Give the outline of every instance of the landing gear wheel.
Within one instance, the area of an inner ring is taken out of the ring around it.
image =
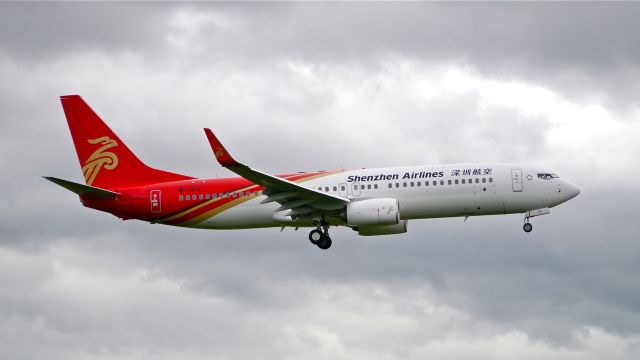
[[[317,245],[320,249],[325,250],[329,249],[331,247],[332,243],[332,241],[330,237],[325,235],[323,235],[321,240],[319,241]]]
[[[313,229],[309,234],[309,240],[312,244],[317,245],[321,242],[324,236],[324,234],[318,229]]]
[[[527,233],[531,232],[533,227],[531,223],[525,223],[523,226],[523,230]]]

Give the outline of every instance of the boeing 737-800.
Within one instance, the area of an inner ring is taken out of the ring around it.
[[[577,196],[580,191],[577,186],[549,171],[514,164],[472,163],[365,169],[342,171],[299,172],[281,175],[273,175],[254,169],[235,160],[210,129],[204,129],[213,152],[220,165],[235,173],[240,177],[213,179],[201,179],[154,169],[141,162],[133,153],[78,95],[61,96],[62,104],[85,179],[85,185],[51,177],[45,178],[77,194],[84,206],[113,214],[122,219],[135,219],[161,224],[206,229],[239,229],[269,227],[312,227],[308,240],[321,249],[328,249],[332,243],[329,233],[329,226],[347,226],[363,235],[382,235],[406,233],[408,220],[447,217],[462,217],[519,213],[524,214],[524,232],[532,231],[531,217],[549,214],[551,208]]]

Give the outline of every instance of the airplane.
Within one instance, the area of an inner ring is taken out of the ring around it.
[[[277,227],[312,227],[307,239],[314,245],[323,250],[329,249],[333,243],[328,231],[331,226],[346,226],[365,236],[398,234],[407,232],[408,220],[450,217],[465,217],[504,214],[524,214],[524,232],[532,232],[531,218],[551,213],[549,209],[577,196],[581,192],[577,186],[552,172],[516,164],[470,163],[328,171],[302,172],[274,175],[253,168],[235,160],[210,129],[203,129],[218,163],[239,177],[202,179],[151,168],[143,163],[78,95],[64,95],[61,101],[85,180],[83,184],[52,177],[44,178],[77,194],[83,206],[112,214],[124,220],[135,219],[152,223],[203,229],[239,229]]]

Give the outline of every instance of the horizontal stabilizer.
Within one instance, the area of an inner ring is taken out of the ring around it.
[[[69,181],[52,177],[43,177],[46,179],[75,193],[81,196],[84,196],[91,199],[110,200],[116,199],[119,193],[95,187],[87,185],[76,183]]]

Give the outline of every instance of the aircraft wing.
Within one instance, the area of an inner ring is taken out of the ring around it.
[[[204,128],[205,132],[217,160],[221,165],[242,177],[266,188],[263,192],[268,197],[261,203],[276,202],[280,204],[278,211],[290,210],[283,216],[289,216],[294,217],[308,215],[319,212],[342,209],[350,200],[346,198],[318,191],[301,185],[295,182],[272,175],[253,169],[246,165],[240,163],[235,160],[224,147],[210,129]]]

